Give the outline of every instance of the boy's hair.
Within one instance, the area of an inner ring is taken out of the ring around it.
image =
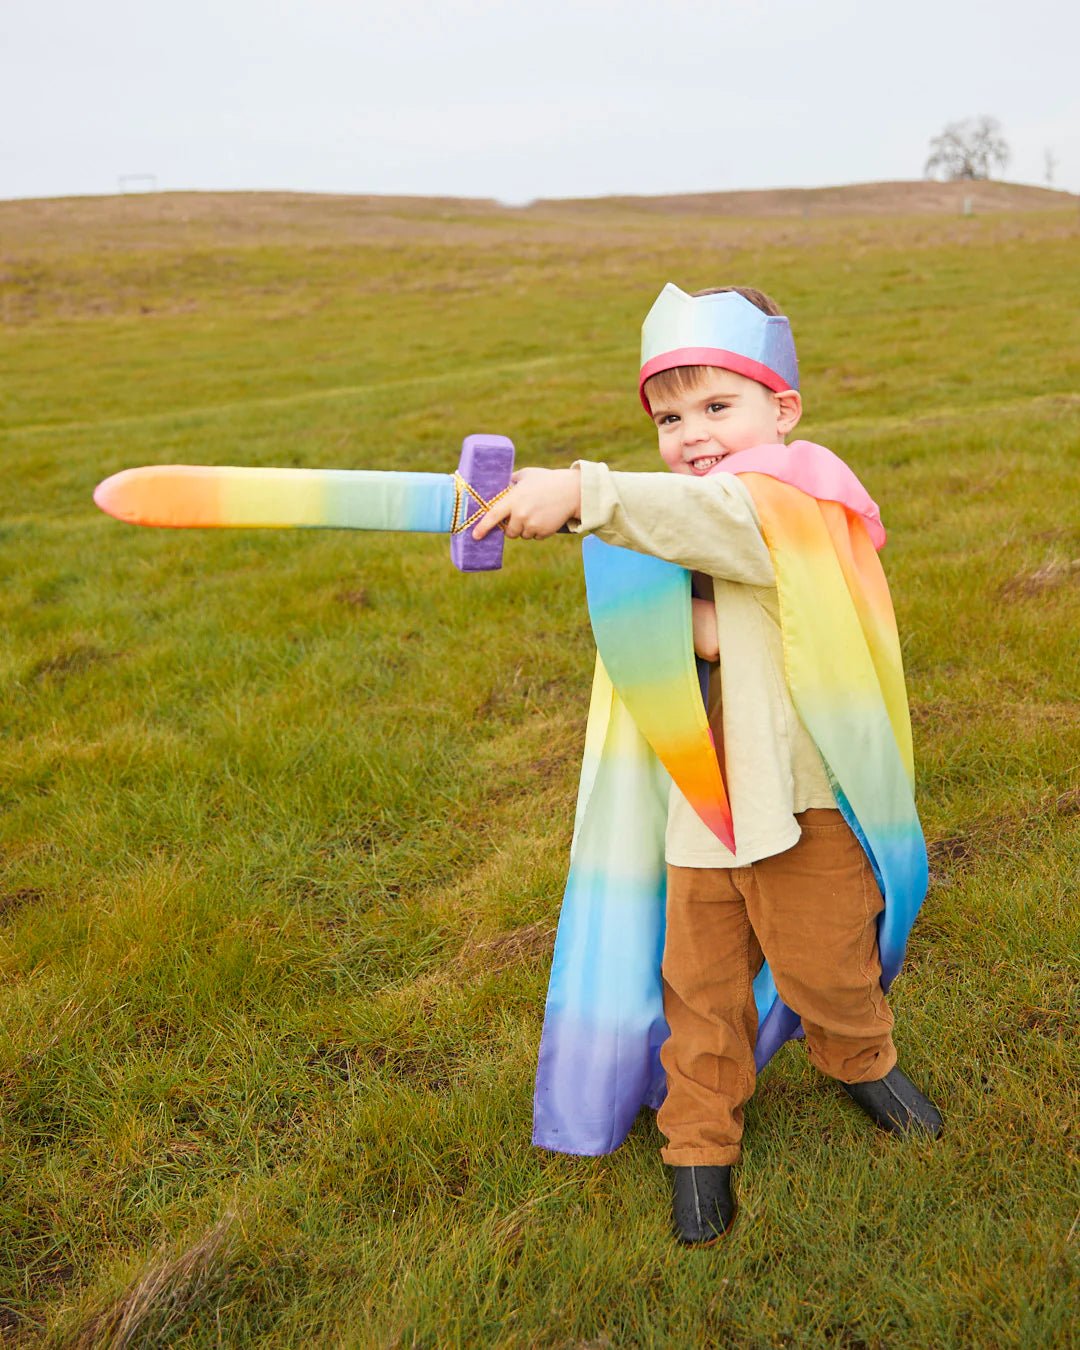
[[[683,395],[693,388],[713,367],[692,365],[676,367],[658,373],[646,381],[643,391],[650,404],[663,401]],[[772,298],[757,288],[736,285],[708,288],[691,293],[694,298],[715,294],[735,292],[753,304],[764,313],[771,316],[779,316],[783,312]]]

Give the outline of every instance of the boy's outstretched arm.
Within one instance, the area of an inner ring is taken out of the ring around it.
[[[554,470],[535,468],[525,468],[512,474],[510,491],[489,509],[473,529],[473,537],[479,541],[502,522],[507,538],[541,539],[558,532],[568,521],[580,518],[581,504],[580,472],[577,468]]]

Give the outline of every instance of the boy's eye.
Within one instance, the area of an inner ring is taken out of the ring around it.
[[[728,405],[722,402],[714,402],[709,404],[707,410],[710,412],[717,412],[725,410]]]
[[[658,426],[667,426],[672,425],[679,420],[677,415],[672,413],[663,415],[658,419]]]

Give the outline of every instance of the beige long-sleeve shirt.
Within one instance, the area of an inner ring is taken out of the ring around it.
[[[785,676],[775,572],[750,495],[735,475],[723,474],[702,478],[669,473],[613,472],[601,463],[582,461],[577,465],[581,473],[581,520],[571,530],[594,533],[606,542],[660,557],[711,578],[718,630],[719,660],[710,677],[710,705],[722,718],[725,775],[732,811],[737,852],[733,855],[703,823],[675,785],[671,788],[666,839],[667,862],[688,867],[736,867],[784,851],[798,840],[800,831],[794,815],[808,808],[836,806],[819,753],[793,707]]]

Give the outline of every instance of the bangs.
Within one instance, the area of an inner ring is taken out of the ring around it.
[[[651,408],[656,403],[661,403],[687,394],[719,367],[692,365],[674,367],[656,374],[646,381],[642,391]]]

